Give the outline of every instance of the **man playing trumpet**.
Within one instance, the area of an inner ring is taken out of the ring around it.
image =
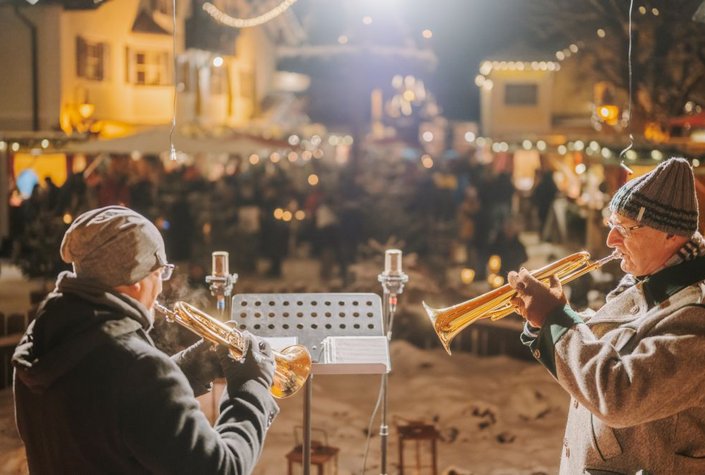
[[[509,283],[518,292],[511,302],[526,321],[522,340],[571,397],[560,470],[561,474],[597,473],[632,474],[640,470],[653,474],[684,474],[705,473],[705,379],[703,372],[705,348],[705,242],[698,230],[698,209],[692,169],[686,160],[672,157],[647,174],[629,181],[618,190],[610,204],[609,232],[606,243],[620,254],[622,270],[627,274],[607,297],[605,305],[592,315],[577,314],[568,304],[558,280],[554,277],[547,288],[524,269],[508,274]]]
[[[260,454],[265,435],[278,410],[270,392],[275,367],[269,344],[250,335],[249,349],[241,360],[233,360],[223,345],[213,352],[203,340],[171,358],[157,349],[147,333],[153,324],[152,311],[164,280],[168,280],[174,267],[167,262],[162,236],[151,222],[132,210],[115,205],[82,213],[64,234],[60,255],[75,271],[60,273],[54,290],[40,306],[35,320],[30,324],[13,357],[15,409],[18,429],[25,445],[30,473],[82,474],[97,473],[250,474]],[[220,403],[220,415],[212,428],[193,397],[206,392],[212,378],[224,375],[227,385]]]

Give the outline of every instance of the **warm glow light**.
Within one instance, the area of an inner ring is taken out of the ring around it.
[[[13,152],[17,152],[20,148],[20,144],[17,142],[13,142],[11,146],[11,149]]]
[[[634,150],[629,150],[625,153],[625,157],[630,160],[636,160],[638,157],[638,155],[636,151]]]
[[[578,175],[585,173],[586,169],[586,165],[584,163],[580,163],[575,166],[575,170],[576,174],[580,174]]]
[[[202,5],[202,9],[217,21],[227,26],[234,28],[245,28],[257,26],[265,23],[275,18],[283,13],[298,0],[285,0],[270,10],[256,17],[246,19],[233,17],[225,13],[208,1]]]
[[[298,159],[298,155],[296,152],[292,151],[290,153],[289,151],[288,157],[287,157],[290,162],[294,162]]]
[[[547,147],[547,145],[545,141],[541,140],[538,140],[536,144],[538,150],[541,151],[545,151]]]
[[[278,220],[281,220],[284,212],[282,208],[276,208],[273,213],[274,218]]]
[[[260,159],[260,157],[256,154],[252,154],[249,158],[249,162],[253,165],[255,165],[259,163]]]
[[[368,25],[370,25],[372,22],[373,21],[371,16],[364,16],[362,19],[363,24]]]
[[[604,29],[600,28],[601,29],[598,29],[596,33],[599,38],[604,38],[606,35],[606,33]]]
[[[300,142],[300,138],[299,136],[294,134],[295,135],[290,135],[288,138],[288,142],[291,146],[295,146],[299,144]]]
[[[504,279],[502,276],[495,274],[488,274],[487,281],[490,285],[493,288],[497,288],[504,284]]]
[[[427,39],[430,39],[433,35],[432,31],[429,29],[424,29],[422,32],[422,36]]]
[[[697,159],[693,159],[692,162],[692,166],[695,167],[699,167],[700,165],[700,161]]]
[[[41,147],[44,149],[48,148],[50,143],[48,139],[43,139],[41,142]]]
[[[423,141],[428,142],[432,142],[434,138],[434,134],[430,131],[426,131],[422,133],[422,137]]]
[[[478,87],[482,87],[484,84],[486,80],[486,77],[482,75],[477,75],[474,81],[476,86]]]
[[[210,236],[212,229],[211,223],[207,222],[203,224],[202,228],[202,232],[204,236]]]
[[[78,106],[78,110],[79,114],[83,119],[87,119],[91,117],[93,114],[95,110],[95,105],[90,103],[83,103]]]
[[[470,131],[469,131],[464,134],[464,138],[466,142],[471,143],[476,140],[476,134]]]
[[[476,274],[474,270],[470,268],[465,268],[461,270],[460,277],[463,284],[471,284],[474,280]]]
[[[423,167],[428,169],[432,168],[434,163],[432,157],[427,154],[423,154],[421,158],[422,165]]]
[[[63,220],[64,224],[69,225],[73,220],[73,218],[71,214],[69,213],[65,213],[63,216]]]
[[[318,185],[319,181],[319,177],[315,174],[310,174],[312,175],[309,175],[307,180],[309,184],[309,185],[314,186]]]
[[[522,147],[526,150],[530,150],[532,147],[532,142],[529,140],[527,139],[522,141]]]
[[[651,155],[652,159],[657,160],[662,160],[664,156],[662,152],[658,150],[652,150]]]
[[[347,44],[349,40],[347,36],[345,35],[340,35],[338,38],[338,43],[342,45],[345,44]]]
[[[498,273],[501,268],[501,260],[500,256],[496,255],[491,255],[488,261],[488,268],[489,272],[494,274]]]
[[[292,220],[293,216],[293,214],[289,211],[288,210],[283,212],[282,217],[281,219],[286,222],[290,222]]]
[[[481,75],[489,75],[492,70],[492,63],[489,61],[484,61],[481,66],[479,72],[480,70]]]
[[[305,211],[301,210],[297,210],[294,214],[295,219],[299,221],[303,221],[305,219],[306,215]]]
[[[7,142],[3,141],[0,141],[0,151],[5,151],[7,148]]]
[[[216,56],[215,58],[214,56],[212,63],[214,67],[218,68],[224,65],[224,59],[220,56]]]
[[[407,102],[411,102],[415,100],[417,98],[416,97],[415,93],[411,90],[405,90],[402,95],[402,96]]]
[[[618,119],[619,113],[619,108],[615,105],[607,104],[600,106],[597,110],[597,114],[600,119],[604,122],[610,125],[616,124]]]
[[[567,152],[567,148],[565,145],[561,145],[557,147],[557,152],[561,155],[565,155]]]
[[[270,155],[270,161],[273,163],[277,163],[280,161],[281,157],[279,153],[275,152]]]

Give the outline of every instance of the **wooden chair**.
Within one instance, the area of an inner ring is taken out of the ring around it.
[[[323,429],[311,428],[312,437],[311,444],[311,466],[316,467],[318,475],[337,475],[338,471],[338,458],[339,448],[328,445],[327,434]],[[288,468],[287,475],[294,475],[294,464],[303,465],[303,446],[302,442],[303,434],[303,428],[299,426],[294,428],[295,446],[286,456]],[[326,467],[331,467],[329,472]]]

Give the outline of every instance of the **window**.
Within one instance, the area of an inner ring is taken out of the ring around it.
[[[505,105],[514,106],[535,106],[538,102],[538,88],[536,84],[507,84],[505,87]]]
[[[165,15],[172,15],[172,0],[151,0],[151,4],[152,12],[159,13]]]
[[[102,81],[107,79],[107,67],[109,52],[109,44],[102,42],[91,42],[80,36],[76,37],[76,71],[77,77],[95,81]]]
[[[126,51],[126,60],[127,66],[126,71],[128,83],[141,86],[155,86],[171,84],[171,65],[169,52],[164,51],[140,49],[132,48],[128,47]]]

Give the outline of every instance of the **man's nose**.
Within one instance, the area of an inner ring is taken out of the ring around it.
[[[606,243],[609,248],[614,248],[623,241],[623,237],[620,232],[615,229],[617,228],[611,228],[607,236]]]

